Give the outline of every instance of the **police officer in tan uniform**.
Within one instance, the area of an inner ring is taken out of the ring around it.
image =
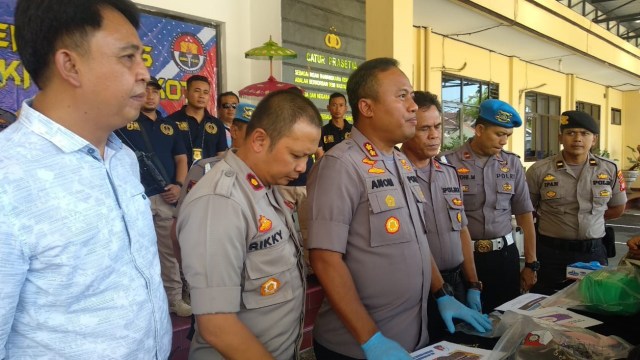
[[[483,309],[490,310],[520,295],[520,289],[529,290],[536,280],[536,272],[539,268],[535,251],[535,233],[532,214],[532,207],[522,165],[518,156],[502,149],[513,132],[513,128],[521,125],[522,121],[517,111],[505,102],[495,99],[489,99],[481,103],[478,117],[475,123],[475,136],[458,149],[443,153],[448,163],[456,166],[464,196],[465,212],[469,221],[468,228],[474,244],[474,255],[477,274],[483,285],[482,297]],[[512,235],[511,215],[513,214],[524,233],[525,268],[520,272],[519,253]]]
[[[424,210],[429,245],[444,281],[452,287],[455,296],[459,301],[480,312],[482,311],[480,296],[482,285],[478,280],[474,263],[472,242],[467,227],[467,219],[464,211],[463,196],[455,167],[442,163],[436,158],[441,144],[442,108],[437,96],[428,92],[415,91],[414,100],[418,106],[416,133],[414,137],[403,143],[402,151],[417,168],[417,178],[426,199]],[[439,317],[435,301],[429,305],[429,334],[431,343],[440,341],[445,334],[445,326]]]
[[[601,240],[605,235],[605,220],[613,219],[622,215],[626,204],[625,183],[614,162],[591,154],[590,150],[597,142],[599,130],[598,126],[591,116],[581,111],[566,111],[561,115],[559,140],[564,147],[560,154],[538,161],[528,169],[527,176],[532,202],[536,209],[538,221],[538,243],[537,252],[541,266],[535,291],[549,294],[566,286],[566,266],[571,263],[597,261],[604,265],[608,262],[605,248]]]
[[[408,353],[428,344],[427,323],[427,300],[431,289],[437,299],[442,316],[453,331],[452,317],[460,317],[470,322],[480,331],[490,328],[490,322],[479,313],[468,308],[453,298],[452,293],[444,284],[431,255],[425,233],[424,208],[426,201],[410,161],[393,146],[412,137],[415,132],[417,106],[412,98],[413,87],[394,59],[380,58],[364,62],[351,75],[346,86],[355,124],[350,138],[337,145],[315,164],[308,180],[309,212],[309,244],[311,264],[326,294],[314,326],[314,349],[317,359],[411,359]]]
[[[305,171],[307,157],[316,150],[320,135],[321,119],[318,111],[310,101],[300,94],[287,91],[278,91],[270,94],[262,100],[253,113],[243,146],[231,151],[204,176],[185,198],[178,217],[177,230],[182,252],[184,271],[191,288],[192,309],[196,317],[196,333],[191,344],[190,359],[250,358],[255,359],[297,359],[302,333],[305,287],[301,242],[294,229],[291,209],[285,205],[274,185],[285,184]]]

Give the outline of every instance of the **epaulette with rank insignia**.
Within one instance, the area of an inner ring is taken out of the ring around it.
[[[456,168],[456,167],[448,163],[447,163],[445,155],[440,157],[437,156],[433,158],[435,162],[436,162],[441,165],[448,167],[454,170],[455,172]],[[444,161],[442,160],[443,158],[444,160]]]
[[[212,194],[219,195],[230,198],[233,186],[236,176],[236,172],[228,166],[226,169],[222,170],[214,189]]]
[[[512,155],[518,157],[516,158],[520,158],[520,155],[517,154],[503,149],[502,152],[504,152],[506,154]]]

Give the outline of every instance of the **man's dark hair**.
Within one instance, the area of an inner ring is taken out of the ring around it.
[[[103,17],[101,11],[109,7],[121,13],[137,30],[139,26],[139,11],[135,4],[128,0],[18,0],[15,12],[15,33],[17,47],[23,66],[29,73],[38,87],[42,89],[46,82],[56,50],[62,47],[66,47],[84,53],[88,50],[88,43],[89,35],[102,27]]]
[[[437,95],[431,93],[427,91],[414,91],[414,101],[418,106],[420,108],[430,108],[431,106],[435,106],[438,112],[442,115],[442,107]]]
[[[269,137],[271,142],[269,149],[272,150],[279,141],[289,133],[295,124],[299,121],[305,121],[320,129],[322,125],[322,121],[319,111],[313,103],[303,95],[297,92],[286,90],[280,90],[269,94],[259,102],[256,108],[253,112],[246,131],[247,138],[258,128],[263,129]]]
[[[240,100],[238,96],[238,95],[231,91],[226,91],[228,92],[224,92],[218,95],[216,101],[217,106],[219,109],[222,105],[222,103],[221,102],[223,97],[228,96],[234,96],[239,104]]]
[[[331,103],[331,100],[341,97],[342,98],[347,102],[347,100],[344,94],[337,92],[335,92],[331,94],[329,98],[329,103]]]
[[[209,79],[206,77],[202,75],[193,75],[187,79],[187,89],[189,89],[191,84],[196,81],[199,81],[204,82],[210,85]]]
[[[365,62],[358,67],[350,76],[347,83],[347,93],[350,107],[352,111],[353,119],[355,124],[359,117],[359,109],[358,104],[361,99],[366,98],[377,100],[378,93],[377,88],[378,83],[377,78],[378,73],[386,71],[392,68],[397,68],[399,64],[398,61],[392,58],[376,58]]]

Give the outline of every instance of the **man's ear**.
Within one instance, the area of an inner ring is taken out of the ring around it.
[[[256,128],[251,134],[249,138],[249,141],[254,152],[259,153],[265,152],[268,148],[270,144],[270,140],[268,136],[264,130],[260,128]]]
[[[373,101],[369,99],[363,99],[365,98],[358,100],[358,108],[361,115],[368,118],[373,116],[374,112],[373,105]]]
[[[60,49],[55,52],[54,57],[55,70],[60,76],[63,79],[70,84],[75,87],[80,87],[81,85],[80,72],[78,66],[79,55],[75,52],[71,51],[67,49]]]
[[[480,137],[484,131],[485,130],[485,126],[482,124],[477,124],[474,129],[475,136],[476,136]]]

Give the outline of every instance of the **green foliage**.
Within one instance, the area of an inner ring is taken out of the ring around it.
[[[631,157],[627,157],[627,160],[632,164],[628,171],[632,171],[637,170],[640,166],[640,157],[638,157],[638,151],[634,148],[630,146],[625,146],[628,148],[632,151],[632,155]],[[640,144],[638,147],[640,148]]]
[[[441,151],[446,151],[456,149],[462,146],[469,138],[469,137],[463,134],[461,139],[460,136],[453,136],[447,139],[445,138],[447,141],[442,143],[441,147]]]

